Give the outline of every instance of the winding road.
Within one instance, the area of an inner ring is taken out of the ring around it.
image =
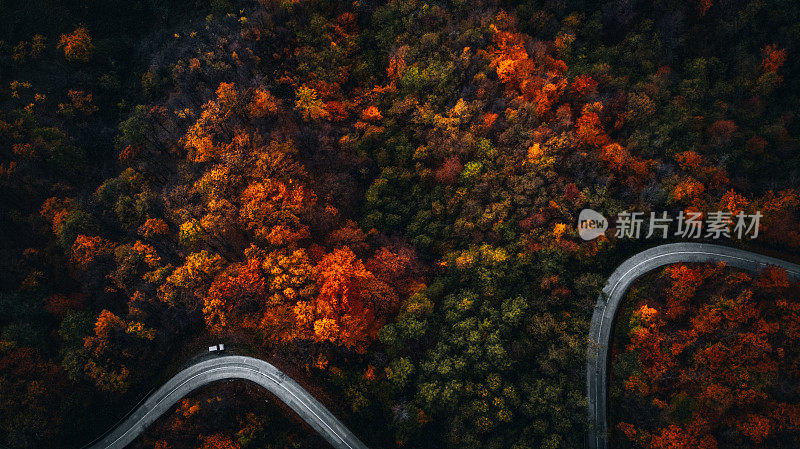
[[[120,424],[99,441],[87,447],[91,449],[122,449],[132,442],[151,424],[181,399],[196,389],[211,383],[228,379],[239,379],[253,382],[267,389],[287,405],[336,449],[368,449],[365,445],[318,401],[300,385],[269,363],[255,358],[235,355],[216,357],[198,362],[186,368],[173,377],[151,395]]]
[[[673,263],[711,263],[724,262],[729,266],[749,271],[756,272],[770,265],[784,268],[790,278],[800,279],[800,266],[774,258],[738,249],[717,245],[698,243],[677,243],[658,246],[636,254],[625,261],[612,273],[601,293],[595,307],[590,327],[587,360],[587,385],[589,428],[588,445],[590,449],[607,449],[607,424],[606,420],[607,400],[607,368],[608,348],[615,317],[621,302],[630,285],[639,277],[656,268]]]
[[[268,362],[247,356],[227,355],[199,361],[181,371],[148,397],[119,425],[86,449],[122,449],[143,433],[145,429],[181,399],[200,387],[222,380],[235,379],[250,381],[264,387],[287,405],[336,449],[368,449],[365,445],[328,410],[300,385]],[[636,254],[625,261],[610,276],[597,301],[590,326],[587,359],[587,388],[589,425],[588,446],[592,449],[607,449],[607,424],[606,419],[608,347],[616,313],[627,290],[637,278],[656,268],[673,263],[710,263],[725,262],[729,266],[749,271],[756,272],[769,265],[783,267],[791,278],[800,280],[800,265],[742,250],[723,246],[699,243],[677,243],[658,246]]]

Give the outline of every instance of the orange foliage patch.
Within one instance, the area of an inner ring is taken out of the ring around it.
[[[253,96],[249,108],[249,112],[252,117],[263,117],[269,115],[273,115],[277,114],[280,102],[279,100],[272,95],[269,91],[264,88],[258,88],[253,92]]]
[[[380,111],[377,107],[373,105],[368,107],[363,110],[361,116],[363,121],[370,122],[380,121],[383,117]]]
[[[54,234],[58,234],[62,224],[68,214],[68,210],[72,204],[72,200],[68,198],[64,198],[50,197],[43,204],[40,211],[41,216],[52,223],[52,230]]]
[[[71,33],[61,35],[59,42],[58,47],[64,49],[64,53],[67,60],[74,61],[87,62],[91,56],[94,50],[94,46],[92,40],[86,27],[80,26]]]
[[[111,242],[99,236],[93,236],[78,235],[71,249],[72,255],[71,259],[72,263],[79,267],[82,267],[93,262],[99,258],[113,256],[115,245]]]
[[[777,72],[784,64],[787,58],[787,53],[786,49],[779,49],[776,44],[766,46],[763,50],[763,59],[761,63],[761,68],[763,72]]]
[[[663,269],[667,276],[656,282],[667,282],[667,288],[660,287],[647,296],[647,305],[641,305],[631,316],[628,351],[635,351],[638,366],[624,381],[626,391],[666,410],[673,410],[681,403],[683,420],[678,424],[667,413],[656,418],[656,427],[640,428],[633,424],[641,417],[632,417],[616,426],[628,440],[643,446],[657,448],[716,448],[722,443],[716,439],[720,430],[734,428],[738,433],[732,436],[752,445],[767,444],[783,432],[800,432],[800,421],[796,414],[800,406],[790,397],[774,395],[777,383],[796,384],[800,379],[800,365],[784,355],[787,347],[796,354],[800,347],[800,284],[789,281],[784,270],[774,267],[767,268],[754,279],[745,273],[725,271],[724,265],[691,265],[677,264]]]
[[[160,235],[166,235],[169,230],[167,223],[163,220],[159,218],[151,218],[146,220],[144,224],[140,226],[138,230],[139,234],[146,238],[151,238]]]
[[[675,187],[673,193],[673,197],[678,201],[686,200],[690,201],[698,199],[706,189],[705,185],[699,181],[691,178],[687,178],[680,181]]]
[[[241,445],[229,437],[223,434],[222,433],[201,437],[202,443],[199,449],[240,449]]]

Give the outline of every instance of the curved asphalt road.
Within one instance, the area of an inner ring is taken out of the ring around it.
[[[271,364],[251,357],[230,355],[218,357],[198,362],[181,371],[150,396],[117,427],[88,449],[122,449],[133,441],[151,424],[181,399],[198,388],[217,381],[228,379],[248,380],[266,388],[292,409],[336,449],[367,449],[363,443],[302,387]],[[755,272],[769,265],[783,267],[791,278],[800,280],[800,266],[774,258],[724,246],[698,243],[674,243],[655,247],[639,253],[626,260],[610,276],[598,299],[591,322],[587,358],[587,388],[589,424],[589,447],[593,449],[607,449],[606,394],[608,346],[614,319],[620,303],[631,284],[640,276],[658,267],[678,262],[707,263],[725,262],[732,267]]]
[[[756,272],[770,265],[782,267],[787,271],[788,276],[794,279],[800,279],[800,266],[774,258],[738,249],[716,245],[697,243],[677,243],[658,246],[639,253],[626,260],[611,275],[601,293],[594,310],[590,328],[587,361],[587,382],[589,429],[589,449],[607,449],[606,403],[607,387],[607,365],[608,347],[615,316],[620,303],[629,287],[637,278],[654,269],[669,264],[682,262],[693,263],[711,263],[724,262],[729,266],[749,271]]]
[[[267,389],[293,410],[336,449],[367,449],[367,447],[319,402],[297,383],[271,364],[251,357],[231,355],[213,358],[195,363],[177,374],[151,395],[117,427],[97,443],[91,445],[88,449],[122,449],[135,439],[151,424],[181,399],[198,388],[216,381],[228,379],[239,379],[253,382]]]

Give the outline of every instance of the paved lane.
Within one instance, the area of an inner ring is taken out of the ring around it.
[[[229,379],[237,379],[251,381],[267,389],[294,411],[336,449],[367,449],[365,445],[318,401],[302,387],[271,364],[251,357],[231,355],[209,359],[193,364],[176,375],[151,395],[120,425],[98,442],[88,447],[92,449],[122,449],[128,445],[159,417],[168,411],[173,405],[196,389],[214,382]]]

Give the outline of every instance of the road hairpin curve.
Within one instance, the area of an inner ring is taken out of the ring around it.
[[[136,439],[148,427],[181,399],[201,387],[221,380],[236,379],[249,381],[264,387],[289,407],[336,449],[368,449],[365,445],[326,408],[305,389],[270,363],[251,357],[235,355],[225,355],[199,361],[184,369],[147,397],[118,426],[84,449],[122,449]],[[589,449],[607,449],[607,373],[608,349],[614,320],[624,295],[635,280],[656,268],[675,263],[716,263],[723,262],[732,267],[756,273],[769,265],[784,268],[791,279],[800,279],[800,265],[747,251],[718,245],[698,243],[677,243],[658,246],[636,254],[626,260],[611,274],[596,303],[590,327],[587,355],[588,445]]]

